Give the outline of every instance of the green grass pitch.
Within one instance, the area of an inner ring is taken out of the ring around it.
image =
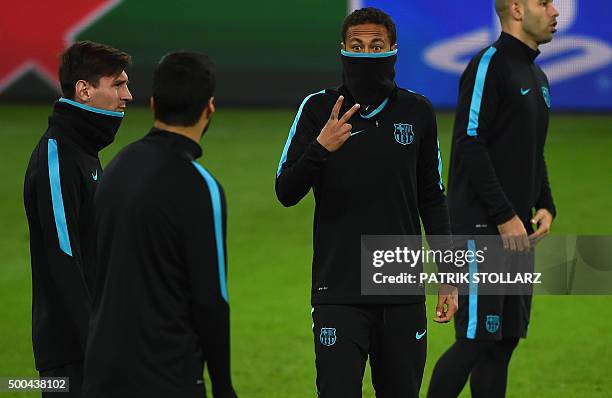
[[[275,171],[294,114],[294,110],[228,110],[221,108],[215,116],[211,129],[203,141],[204,155],[200,160],[224,185],[229,206],[228,231],[229,288],[232,313],[232,364],[235,387],[241,397],[291,398],[315,396],[315,374],[309,298],[313,201],[311,196],[294,208],[285,209],[276,200],[274,192]],[[605,397],[612,391],[611,296],[553,297],[536,296],[534,300],[529,337],[519,345],[510,366],[508,397]],[[32,148],[44,130],[50,106],[5,106],[0,107],[2,147],[0,161],[0,254],[0,377],[35,376],[31,343],[31,286],[27,226],[22,201],[23,177]],[[612,234],[612,188],[610,174],[612,167],[612,116],[553,115],[546,150],[549,173],[558,209],[558,218],[553,226],[555,233]],[[120,148],[146,134],[152,122],[152,115],[144,108],[131,107],[115,143],[100,155],[104,166]],[[428,336],[428,357],[422,391],[424,397],[434,362],[452,341],[452,325],[438,325],[430,322]],[[440,142],[444,160],[448,159],[452,114],[440,114],[439,119]],[[2,398],[37,396],[33,393],[1,393]],[[364,397],[374,397],[366,371]],[[434,301],[429,296],[428,316],[431,320]],[[470,396],[467,388],[462,396]]]

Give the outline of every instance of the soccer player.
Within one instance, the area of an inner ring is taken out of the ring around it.
[[[369,355],[373,382],[377,397],[418,397],[426,356],[426,315],[423,295],[361,295],[360,272],[361,235],[420,235],[422,221],[427,235],[450,235],[450,225],[442,181],[435,115],[430,103],[425,97],[395,86],[394,72],[397,50],[395,24],[387,14],[375,8],[364,8],[353,12],[345,19],[342,30],[341,56],[343,67],[343,83],[340,87],[323,90],[307,96],[299,108],[280,159],[275,186],[278,199],[285,206],[296,205],[312,188],[315,196],[314,245],[312,281],[313,326],[316,358],[317,390],[321,397],[344,398],[361,397],[365,364]],[[456,288],[445,286],[438,299],[436,321],[447,322],[456,310]]]
[[[85,361],[84,393],[86,397],[204,397],[203,367],[207,364],[214,398],[236,397],[230,377],[230,347],[228,295],[226,283],[226,207],[223,190],[214,177],[195,160],[203,154],[199,142],[207,129],[215,109],[214,101],[215,75],[209,58],[203,54],[177,51],[162,58],[154,73],[151,106],[155,116],[154,126],[145,137],[125,148],[109,164],[95,198],[98,241],[98,268],[91,326]]]
[[[91,305],[90,291],[92,280],[92,267],[95,260],[95,232],[93,226],[93,197],[103,170],[97,153],[113,142],[123,117],[126,106],[132,99],[128,86],[128,77],[124,69],[130,62],[130,55],[106,45],[86,41],[73,44],[62,54],[59,76],[63,96],[54,105],[47,129],[32,153],[25,177],[24,202],[29,225],[33,289],[32,335],[36,367],[42,377],[69,377],[70,393],[62,396],[80,396],[82,369]]]
[[[461,77],[459,98],[456,116],[449,181],[449,203],[453,233],[459,235],[499,235],[504,247],[512,254],[506,260],[520,258],[533,263],[533,245],[548,233],[556,212],[549,185],[544,157],[544,145],[547,133],[551,103],[549,84],[545,75],[534,61],[539,54],[538,46],[553,40],[558,13],[550,0],[496,0],[496,8],[503,30],[499,39],[474,57]],[[472,397],[504,397],[506,389],[508,364],[519,339],[526,337],[531,305],[531,295],[478,295],[476,289],[468,296],[460,295],[459,310],[455,319],[456,341],[436,364],[427,396],[434,398],[458,396],[469,376]],[[534,232],[532,224],[538,225]]]

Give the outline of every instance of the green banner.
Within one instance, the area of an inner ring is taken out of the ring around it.
[[[11,79],[0,80],[0,101],[46,101],[58,96],[54,84],[53,60],[45,63],[36,62],[37,53],[51,51],[51,38],[64,36],[64,47],[75,40],[92,40],[112,45],[131,54],[134,62],[128,71],[135,102],[146,103],[150,95],[151,78],[155,65],[163,54],[177,50],[193,50],[208,53],[216,65],[218,84],[216,96],[220,103],[232,105],[293,105],[308,93],[340,83],[339,45],[342,21],[347,12],[347,1],[306,0],[288,1],[275,0],[260,2],[241,0],[215,2],[190,0],[161,1],[63,0],[56,6],[69,10],[74,17],[64,16],[61,23],[52,24],[51,15],[40,15],[38,24],[29,26],[39,37],[40,46],[24,57],[24,65],[31,65],[17,73],[11,72],[13,65],[4,65]],[[16,45],[0,44],[9,54],[18,50],[7,48]],[[0,60],[0,75],[3,68]],[[58,47],[56,53],[63,49]]]

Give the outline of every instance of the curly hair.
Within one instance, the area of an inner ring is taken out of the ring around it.
[[[382,10],[372,7],[368,7],[360,9],[354,11],[346,17],[343,23],[341,35],[343,41],[346,41],[346,36],[348,28],[353,26],[370,23],[384,26],[387,30],[391,44],[396,44],[397,40],[397,36],[396,25],[390,16]]]

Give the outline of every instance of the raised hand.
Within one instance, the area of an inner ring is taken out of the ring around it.
[[[340,95],[333,108],[329,119],[321,131],[316,140],[331,153],[339,149],[346,141],[350,136],[352,125],[348,124],[348,121],[360,107],[360,105],[356,104],[352,107],[339,119],[339,114],[344,98],[344,97]]]

